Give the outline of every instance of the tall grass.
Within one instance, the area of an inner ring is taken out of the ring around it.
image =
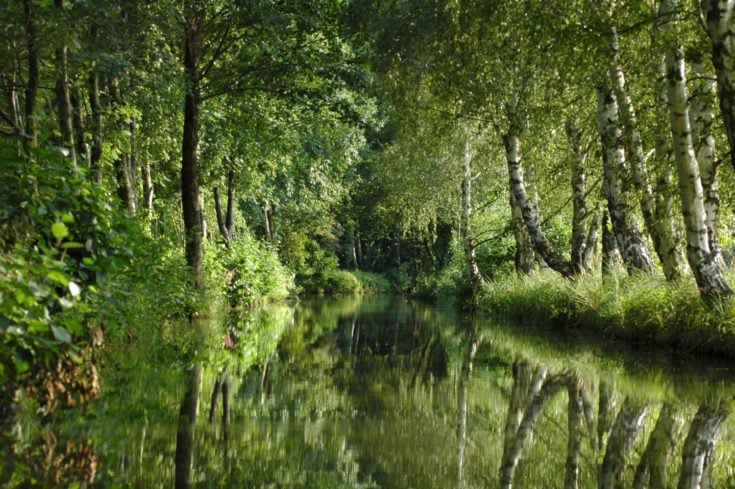
[[[693,280],[686,279],[670,284],[661,277],[649,275],[626,276],[622,274],[605,277],[588,276],[572,281],[566,280],[551,272],[540,272],[531,276],[512,275],[492,281],[486,285],[477,300],[480,308],[502,317],[518,321],[551,325],[555,327],[577,329],[631,342],[658,344],[674,349],[735,356],[735,300],[727,300],[717,308],[707,308],[701,300]]]

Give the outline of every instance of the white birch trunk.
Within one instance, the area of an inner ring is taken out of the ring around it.
[[[710,249],[718,266],[724,267],[725,263],[720,250],[717,233],[719,220],[720,198],[717,177],[720,163],[716,157],[715,139],[712,130],[715,118],[712,108],[716,90],[716,84],[714,79],[709,79],[702,63],[700,61],[691,63],[698,78],[694,84],[695,90],[691,105],[691,122],[693,130],[693,137],[703,190],[705,213],[705,223],[708,233]]]
[[[505,149],[511,189],[517,202],[520,207],[524,222],[534,247],[534,251],[540,255],[550,268],[565,277],[570,277],[575,274],[571,264],[558,255],[542,230],[538,210],[529,197],[524,183],[523,168],[520,153],[520,142],[518,137],[511,128],[504,138]]]
[[[525,225],[523,218],[522,211],[516,200],[512,189],[509,189],[511,214],[514,235],[516,247],[515,256],[515,269],[517,273],[526,275],[532,272],[534,268],[536,260],[532,242]]]
[[[463,166],[462,191],[462,208],[460,224],[460,235],[463,246],[465,262],[472,287],[476,289],[482,284],[483,280],[475,256],[475,248],[471,231],[472,203],[472,156],[470,148],[469,135],[469,130],[466,128],[463,151]]]
[[[667,255],[662,246],[661,230],[655,221],[655,201],[648,174],[647,163],[647,158],[644,153],[643,145],[638,126],[636,112],[626,84],[625,76],[622,67],[616,30],[613,26],[611,36],[611,61],[608,73],[618,103],[622,121],[622,130],[634,184],[640,195],[640,207],[648,233],[653,241],[654,248],[662,264],[666,259]]]
[[[716,70],[720,105],[730,148],[731,161],[735,169],[735,0],[703,0],[702,4],[706,11],[707,22],[706,23],[707,31],[711,41],[713,63]]]
[[[619,126],[617,101],[613,92],[599,87],[596,91],[598,104],[598,122],[603,148],[604,188],[614,235],[619,249],[629,272],[640,271],[651,272],[654,266],[646,245],[632,215],[627,191],[623,176],[627,173],[625,155],[625,151],[621,143],[622,135]]]
[[[694,151],[690,124],[683,48],[678,45],[667,47],[666,60],[671,131],[674,144],[674,150],[679,181],[679,190],[686,231],[687,245],[687,257],[701,294],[705,301],[710,303],[732,293],[711,253],[707,228],[702,185],[698,164]],[[661,14],[663,18],[670,17],[677,7],[674,0],[665,0],[661,5]],[[670,28],[675,33],[675,27]]]
[[[661,246],[663,256],[662,263],[664,274],[667,280],[674,281],[681,277],[687,267],[681,246],[681,236],[679,230],[674,227],[673,217],[674,199],[675,192],[673,183],[672,168],[672,153],[671,138],[666,136],[670,132],[667,127],[668,111],[668,104],[665,61],[663,55],[656,64],[655,71],[657,80],[654,89],[654,97],[656,105],[656,133],[655,160],[659,167],[659,174],[657,178],[655,197],[656,201],[655,210],[655,220],[660,230]]]
[[[582,146],[582,135],[574,120],[570,119],[566,125],[567,138],[573,153],[571,185],[573,193],[573,212],[571,246],[571,264],[577,274],[586,272],[588,239],[590,230],[589,221],[589,213],[586,203],[586,173],[585,168],[589,154]]]

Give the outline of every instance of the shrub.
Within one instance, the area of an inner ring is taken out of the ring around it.
[[[207,266],[211,287],[225,296],[232,307],[247,307],[257,303],[289,297],[294,288],[293,275],[280,261],[277,253],[267,244],[257,240],[249,232],[237,237],[229,248],[222,245],[214,245],[208,249]]]

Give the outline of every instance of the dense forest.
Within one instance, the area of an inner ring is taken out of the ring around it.
[[[495,0],[249,0],[245,1],[5,0],[0,5],[0,226],[0,431],[7,431],[30,401],[43,415],[90,400],[149,360],[167,361],[182,373],[211,348],[251,344],[261,334],[237,323],[223,327],[200,326],[207,318],[297,296],[387,293],[431,299],[454,296],[462,306],[521,320],[573,325],[620,339],[735,356],[735,311],[730,264],[735,253],[735,1]],[[257,362],[256,348],[239,351],[248,362]]]

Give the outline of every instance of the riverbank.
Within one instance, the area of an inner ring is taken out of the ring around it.
[[[497,317],[514,321],[549,324],[554,328],[567,330],[571,329],[629,343],[657,345],[675,351],[716,355],[735,358],[735,301],[729,301],[716,308],[708,309],[701,300],[695,284],[689,281],[666,283],[662,277],[615,275],[603,279],[599,277],[584,277],[574,281],[566,280],[550,272],[541,272],[524,278],[514,275],[492,281],[483,288],[476,300],[478,308]]]

